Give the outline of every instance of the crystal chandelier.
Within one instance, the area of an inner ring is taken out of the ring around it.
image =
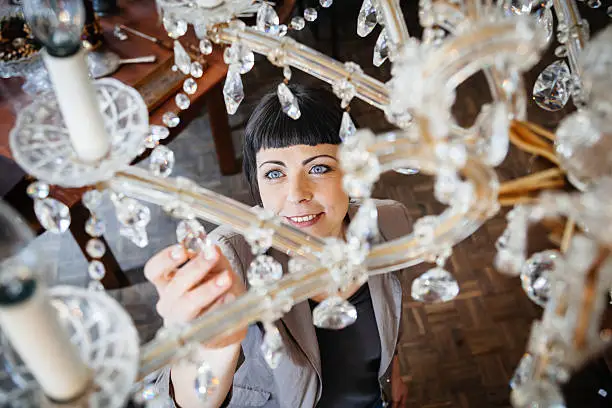
[[[497,242],[496,269],[520,278],[528,297],[545,309],[543,317],[533,324],[528,349],[511,384],[513,406],[564,406],[559,388],[578,367],[609,344],[609,336],[600,335],[600,323],[612,284],[611,238],[612,214],[607,205],[612,189],[609,134],[612,103],[610,88],[612,29],[605,30],[589,42],[589,25],[581,18],[574,0],[420,0],[418,9],[423,38],[410,36],[397,0],[363,0],[356,34],[367,37],[378,23],[383,26],[373,51],[373,65],[392,64],[392,77],[386,84],[368,75],[355,62],[339,62],[291,39],[291,31],[302,29],[333,3],[326,0],[283,25],[270,4],[248,0],[157,0],[167,34],[174,39],[175,68],[188,76],[174,101],[180,109],[187,110],[204,68],[183,49],[180,39],[193,24],[203,54],[211,54],[214,46],[225,47],[224,60],[229,67],[223,91],[227,112],[234,114],[245,96],[241,77],[253,69],[256,52],[283,70],[277,94],[285,115],[300,121],[300,105],[287,85],[295,68],[330,84],[343,109],[340,156],[345,191],[362,202],[344,241],[311,237],[263,210],[256,210],[210,191],[183,177],[170,178],[175,159],[173,151],[159,144],[181,120],[171,111],[163,115],[164,126],[149,126],[146,106],[136,91],[113,79],[89,82],[82,49],[74,42],[82,14],[78,0],[27,0],[23,7],[34,33],[46,46],[43,56],[56,92],[42,95],[20,112],[10,136],[11,152],[20,166],[37,180],[27,188],[42,226],[54,232],[66,231],[70,223],[67,205],[49,196],[49,185],[89,188],[81,199],[92,215],[87,222],[90,290],[58,286],[45,291],[36,255],[27,252],[27,234],[7,207],[1,214],[21,243],[1,257],[5,264],[0,281],[0,323],[5,334],[2,353],[11,364],[0,389],[0,402],[21,401],[27,406],[41,406],[45,394],[59,401],[81,395],[88,406],[122,407],[130,398],[153,405],[158,398],[147,378],[168,363],[191,358],[190,347],[252,322],[261,321],[266,329],[262,351],[273,368],[283,347],[273,323],[294,305],[322,292],[330,295],[312,312],[315,326],[340,329],[357,318],[353,305],[333,295],[352,282],[426,262],[436,265],[413,281],[411,293],[416,300],[439,303],[456,297],[460,287],[444,266],[454,247],[499,212],[501,206],[511,206],[507,228]],[[114,204],[122,235],[141,248],[147,245],[150,211],[145,203],[158,205],[178,220],[177,241],[189,251],[210,251],[200,219],[230,226],[244,235],[256,256],[247,273],[252,290],[185,326],[161,329],[153,340],[138,349],[137,334],[127,314],[103,292],[104,265],[99,261],[106,249],[99,238],[106,230],[98,209],[105,198]],[[382,172],[411,168],[435,177],[433,196],[448,207],[439,215],[420,217],[410,235],[376,244],[377,212],[370,193]],[[578,110],[565,118],[554,135],[526,121],[526,91],[520,74],[535,65],[553,37],[553,11],[557,18],[558,57],[562,59],[543,69],[533,88],[533,98],[542,109],[562,109],[571,97]],[[483,106],[473,126],[461,128],[451,113],[457,87],[474,74],[483,70],[494,101]],[[54,381],[37,360],[24,358],[24,347],[43,347],[35,340],[25,341],[18,311],[46,321],[46,342],[62,351],[57,358],[67,370]],[[510,144],[549,160],[553,168],[501,184],[494,169],[507,155]],[[527,227],[545,219],[562,219],[566,222],[561,247],[527,256]],[[398,131],[376,135],[367,128],[356,130],[348,109],[355,97],[381,110]],[[193,389],[203,399],[216,379],[205,361],[199,361]],[[271,246],[293,255],[287,275],[265,252]],[[152,149],[148,170],[128,164],[146,149]],[[548,191],[563,187],[565,174],[578,192]],[[237,17],[256,12],[256,25],[248,26]],[[588,1],[591,7],[601,7],[600,1]]]

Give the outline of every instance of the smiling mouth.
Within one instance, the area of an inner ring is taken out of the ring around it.
[[[285,217],[289,222],[291,224],[297,227],[302,228],[311,226],[318,222],[321,217],[324,213],[319,213],[317,214],[313,214],[301,216],[291,217]]]

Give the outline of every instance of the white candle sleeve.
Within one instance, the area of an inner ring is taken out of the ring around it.
[[[74,149],[80,160],[87,162],[94,162],[105,156],[109,150],[110,144],[110,138],[106,132],[95,89],[89,77],[89,73],[84,49],[81,49],[77,54],[66,57],[54,57],[43,51],[45,64],[52,82],[60,109]]]
[[[38,286],[31,297],[17,304],[0,306],[0,323],[3,332],[35,378],[46,395],[54,401],[67,401],[79,397],[85,391],[89,384],[91,376],[90,370],[81,359],[77,347],[71,343],[65,330],[61,327],[56,310],[50,303],[49,299],[44,290]]]

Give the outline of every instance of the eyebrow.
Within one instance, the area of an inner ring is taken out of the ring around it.
[[[317,155],[309,158],[302,161],[302,165],[305,165],[309,163],[318,158],[325,157],[330,158],[337,161],[337,158],[330,155],[324,154],[320,154],[322,155]],[[275,164],[283,167],[287,167],[285,163],[281,161],[276,161],[272,160],[270,161],[266,161],[260,164],[258,167],[259,168],[266,164]]]

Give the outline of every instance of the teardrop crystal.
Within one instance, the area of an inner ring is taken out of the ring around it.
[[[284,349],[284,345],[279,331],[275,325],[266,325],[266,331],[262,342],[261,349],[264,359],[270,368],[274,369],[278,367]]]
[[[253,68],[254,64],[254,56],[253,52],[244,45],[240,43],[234,43],[229,47],[225,49],[224,54],[224,62],[229,65],[238,66],[240,74],[246,74]]]
[[[156,176],[166,177],[170,175],[173,169],[175,162],[175,156],[173,151],[167,147],[163,145],[158,145],[151,153],[149,165],[149,168],[153,174],[158,175]]]
[[[122,226],[119,231],[120,235],[128,239],[137,246],[143,248],[147,246],[149,242],[147,233],[145,227],[132,227]]]
[[[413,282],[411,288],[411,294],[414,299],[418,301],[430,303],[436,303],[449,301],[455,298],[459,292],[459,286],[452,274],[440,267],[435,267],[416,278]]]
[[[280,83],[277,89],[277,93],[283,112],[293,119],[296,120],[300,118],[301,114],[297,101],[295,97],[291,91],[285,83]]]
[[[376,10],[372,3],[372,0],[365,0],[363,2],[358,16],[357,33],[360,37],[365,37],[373,30],[377,23]]]
[[[266,33],[273,34],[277,34],[279,30],[279,18],[276,12],[272,6],[267,3],[262,3],[257,12],[256,22],[256,26],[258,30]]]
[[[537,23],[544,30],[546,38],[546,44],[550,41],[552,37],[554,32],[553,27],[553,17],[551,9],[543,7],[536,11],[535,15]]]
[[[223,90],[224,100],[228,114],[234,114],[237,110],[244,97],[244,92],[240,74],[237,67],[230,66],[226,78]]]
[[[355,307],[347,301],[337,296],[331,296],[316,306],[313,310],[313,324],[319,328],[337,330],[342,329],[354,323],[357,318],[357,311]]]
[[[71,220],[69,208],[63,203],[53,198],[48,197],[43,199],[36,199],[34,202],[34,209],[36,216],[40,223],[47,231],[58,234],[67,230],[70,226]]]
[[[351,118],[349,113],[345,111],[342,116],[341,126],[339,134],[341,140],[343,141],[348,138],[352,137],[356,132],[356,128]]]
[[[520,276],[523,289],[532,301],[542,307],[545,307],[550,295],[553,277],[554,272],[557,268],[557,263],[560,261],[558,252],[550,250],[534,254],[523,265]]]
[[[380,33],[375,45],[373,57],[373,62],[374,66],[378,67],[382,65],[387,59],[389,55],[389,51],[387,43],[387,38],[386,29],[383,29]]]
[[[174,54],[175,58],[174,60],[175,64],[182,73],[186,75],[190,74],[191,66],[191,60],[189,56],[179,41],[175,39],[174,44]]]
[[[213,244],[208,240],[204,226],[198,221],[194,219],[189,219],[187,220],[181,220],[177,226],[176,231],[177,242],[190,254],[195,254],[202,251],[206,259],[207,258],[211,258],[215,250]]]
[[[556,111],[562,109],[566,104],[570,95],[569,88],[571,80],[570,70],[565,61],[559,60],[551,64],[542,71],[535,82],[533,90],[533,100],[542,108],[549,111]]]

